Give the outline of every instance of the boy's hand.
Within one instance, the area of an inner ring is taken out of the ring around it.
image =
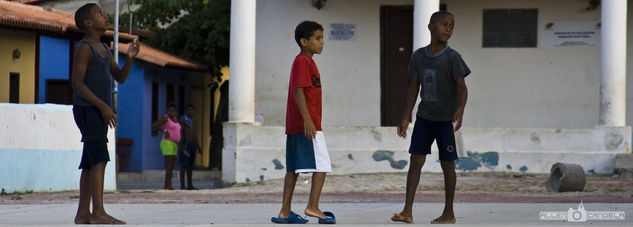
[[[127,55],[130,57],[135,57],[138,53],[140,48],[138,43],[138,39],[134,39],[134,40],[130,45],[127,51]]]
[[[118,122],[117,121],[117,117],[115,113],[113,112],[111,108],[106,106],[106,107],[100,110],[100,111],[105,123],[111,128],[116,128]]]
[[[458,110],[455,114],[453,121],[454,128],[454,132],[458,131],[461,127],[462,125],[463,111]]]
[[[397,131],[397,133],[400,137],[405,138],[407,137],[407,130],[409,125],[409,121],[405,119],[406,120],[402,120],[398,126]]]
[[[306,137],[306,138],[310,139],[310,140],[315,138],[316,132],[316,128],[314,124],[311,120],[307,120],[309,121],[304,121],[304,134]]]

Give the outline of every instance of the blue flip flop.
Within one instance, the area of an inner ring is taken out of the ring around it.
[[[336,224],[336,220],[335,216],[332,212],[326,211],[322,213],[328,217],[321,219],[319,219],[318,223],[321,224]]]
[[[272,217],[271,220],[273,223],[286,224],[304,224],[308,222],[308,220],[293,212],[291,212],[291,214],[287,217],[282,219],[277,217]]]

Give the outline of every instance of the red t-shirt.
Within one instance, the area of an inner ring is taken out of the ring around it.
[[[291,71],[288,93],[286,119],[286,135],[300,134],[304,134],[303,121],[301,113],[295,100],[294,92],[295,88],[303,87],[307,106],[309,113],[317,131],[322,131],[321,125],[322,111],[322,92],[319,72],[313,59],[300,53],[296,57],[293,63]]]

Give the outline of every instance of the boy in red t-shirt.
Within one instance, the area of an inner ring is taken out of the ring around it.
[[[298,173],[312,172],[312,185],[308,203],[304,212],[308,216],[319,218],[319,224],[335,224],[336,220],[332,212],[323,212],[318,208],[320,195],[327,172],[331,172],[331,165],[321,126],[322,104],[322,93],[319,73],[315,63],[311,57],[315,54],[321,54],[324,45],[323,36],[323,27],[318,23],[311,21],[304,21],[297,26],[295,32],[295,39],[301,50],[294,60],[290,76],[287,106],[286,123],[286,132],[287,136],[286,147],[286,168],[287,172],[285,176],[282,207],[277,217],[272,217],[271,221],[277,223],[305,223],[309,221],[291,211],[291,201]]]

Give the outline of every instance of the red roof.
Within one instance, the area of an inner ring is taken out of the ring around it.
[[[56,9],[47,10],[39,6],[28,5],[16,2],[0,1],[0,25],[19,28],[23,28],[60,33],[71,32],[80,32],[74,21],[74,13],[69,12]],[[119,35],[121,39],[132,40],[139,37],[129,34],[120,32]],[[109,30],[105,32],[106,36],[111,37],[114,35],[113,31]]]
[[[46,10],[39,6],[28,5],[16,2],[11,2],[0,0],[0,25],[11,27],[33,29],[33,30],[54,32],[63,34],[70,32],[78,34],[79,30],[74,21],[74,13],[55,9]],[[185,68],[197,71],[206,71],[208,67],[187,61],[141,43],[141,47],[139,53],[135,58],[164,67],[167,66]],[[125,33],[119,32],[120,39],[130,41],[139,37]],[[129,44],[119,43],[119,53],[126,54]],[[111,30],[107,30],[104,36],[112,37],[115,33]]]
[[[139,52],[136,58],[141,60],[161,66],[166,67],[164,66],[177,67],[191,69],[197,71],[206,71],[209,69],[205,66],[193,63],[169,54],[160,50],[151,47],[140,42],[140,47]],[[119,53],[126,54],[129,47],[130,43],[119,43]]]

